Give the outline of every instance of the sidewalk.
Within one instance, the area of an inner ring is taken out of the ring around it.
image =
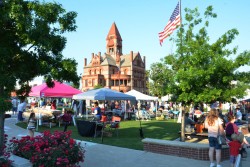
[[[148,152],[117,147],[100,144],[93,143],[89,142],[81,141],[81,144],[86,148],[85,157],[85,161],[79,165],[86,167],[145,167],[187,167],[205,167],[210,165],[209,161],[203,161],[184,158],[178,157],[159,154]],[[9,138],[16,137],[20,138],[20,137],[28,135],[28,131],[19,127],[15,125],[16,121],[16,116],[12,116],[12,118],[5,119],[5,131]],[[250,166],[250,149],[247,149],[248,153],[248,157],[242,160],[242,167]],[[229,161],[224,161],[220,164],[224,167],[230,166]],[[37,131],[34,135],[38,135]]]

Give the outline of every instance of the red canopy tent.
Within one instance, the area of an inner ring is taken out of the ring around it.
[[[29,96],[36,97],[59,97],[72,98],[73,95],[77,94],[82,93],[81,91],[70,86],[59,82],[58,81],[54,81],[55,84],[53,88],[49,88],[46,83],[44,83],[42,84],[31,88],[31,93],[30,91]]]

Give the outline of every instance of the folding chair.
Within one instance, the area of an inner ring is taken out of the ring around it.
[[[111,131],[113,128],[116,132],[116,133],[118,137],[118,128],[120,127],[119,123],[120,125],[121,117],[117,116],[113,116],[112,119],[110,126]]]
[[[95,137],[99,136],[97,134],[97,132],[101,132],[101,137],[103,137],[103,132],[106,125],[107,120],[107,116],[103,115],[102,116],[100,121],[96,121],[95,132],[94,138]]]

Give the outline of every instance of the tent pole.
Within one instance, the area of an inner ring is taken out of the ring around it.
[[[86,119],[88,119],[88,112],[87,105],[85,105],[86,111],[85,116],[86,114]]]

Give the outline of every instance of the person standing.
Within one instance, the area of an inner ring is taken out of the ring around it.
[[[68,131],[67,130],[68,124],[69,126],[72,120],[71,112],[67,110],[65,110],[65,111],[61,118],[62,118],[64,125],[64,132]]]
[[[237,107],[236,110],[236,118],[238,122],[239,120],[239,123],[242,119],[242,114],[240,110],[241,109]]]
[[[114,108],[115,110],[115,102],[113,100],[111,103],[111,110],[112,112]]]
[[[51,104],[51,108],[52,110],[56,110],[57,106],[56,105],[56,99],[54,99]]]
[[[32,112],[32,114],[31,112],[28,120],[28,124],[27,128],[29,132],[30,137],[33,138],[34,136],[34,132],[36,128],[35,124],[36,122],[35,115],[36,114]]]
[[[39,103],[40,107],[44,107],[46,104],[44,99],[42,98],[41,98]]]
[[[238,142],[238,138],[237,134],[232,134],[231,137],[232,141],[228,143],[230,151],[230,163],[231,167],[234,167],[235,165],[236,159],[239,153],[242,146],[240,142],[239,140]]]
[[[13,115],[16,115],[17,113],[18,102],[16,98],[17,97],[14,97],[11,102],[12,104],[12,109]]]
[[[22,98],[20,103],[17,108],[18,112],[18,121],[23,121],[24,119],[22,115],[26,108],[26,103],[24,98]]]
[[[231,135],[234,134],[238,135],[241,139],[242,138],[241,144],[242,142],[243,146],[245,143],[248,147],[249,145],[249,144],[245,137],[244,138],[244,134],[240,133],[239,130],[238,126],[235,124],[235,120],[236,120],[235,116],[229,115],[228,118],[229,121],[226,125],[225,131],[227,139],[231,141],[232,141]]]
[[[208,115],[205,121],[205,128],[209,129],[208,130],[209,149],[209,155],[210,163],[210,167],[214,167],[215,165],[213,157],[214,157],[214,150],[216,153],[216,159],[217,167],[221,167],[220,163],[221,161],[221,151],[222,145],[218,143],[217,136],[218,138],[219,133],[221,134],[219,135],[224,135],[224,130],[222,125],[223,123],[221,119],[220,119],[218,115],[218,111],[214,108],[212,108],[208,114]]]
[[[101,120],[101,109],[98,105],[98,104],[97,100],[94,104],[94,113],[95,115],[94,120],[99,121]]]

